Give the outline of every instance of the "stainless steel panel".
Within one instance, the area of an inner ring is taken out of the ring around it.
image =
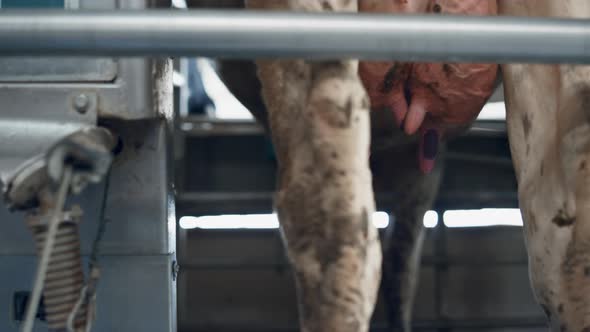
[[[69,83],[55,83],[51,84],[33,83],[22,84],[18,83],[10,83],[0,84],[0,100],[5,101],[0,112],[0,138],[3,143],[0,147],[0,179],[6,178],[8,172],[25,160],[42,151],[60,138],[74,131],[82,126],[96,124],[97,117],[125,119],[130,120],[161,117],[170,119],[172,115],[172,89],[170,61],[165,59],[134,59],[123,61],[121,77],[113,84]],[[76,111],[72,106],[73,98],[84,93],[90,100],[88,109],[83,113]],[[14,148],[18,143],[18,149]]]
[[[103,256],[98,259],[101,265],[101,278],[99,282],[97,294],[97,319],[94,325],[93,332],[129,332],[133,331],[152,332],[176,331],[176,282],[172,279],[171,267],[174,260],[174,255],[155,255],[153,256]],[[12,310],[12,299],[14,291],[28,291],[31,286],[37,257],[31,256],[0,256],[0,310],[3,314],[0,324],[0,332],[19,332],[18,325],[9,318]],[[34,332],[47,332],[47,325],[37,320]]]
[[[112,173],[106,215],[109,221],[101,245],[101,252],[105,254],[136,255],[168,254],[175,252],[175,226],[174,203],[171,190],[171,181],[167,161],[168,150],[166,124],[163,120],[126,123],[110,124],[113,130],[121,136],[124,143],[124,149],[116,159]],[[35,253],[31,235],[25,226],[21,214],[10,214],[2,204],[0,207],[0,255],[31,255]],[[98,225],[99,209],[104,187],[100,185],[93,185],[86,189],[80,197],[74,197],[71,201],[79,203],[84,211],[84,217],[80,226],[83,253],[89,253]]]
[[[117,90],[117,94],[111,94],[102,101],[99,111],[99,117],[124,119],[131,120],[161,117],[171,119],[173,114],[172,60],[165,58],[144,59],[135,58],[121,60],[119,64],[119,74],[114,86]]]
[[[20,86],[10,85],[0,85],[0,98],[3,102],[0,111],[0,160],[0,180],[4,179],[19,165],[24,161],[40,153],[62,137],[82,127],[94,124],[96,120],[98,101],[95,93],[79,86],[56,86],[50,89],[40,85],[27,85],[26,89]],[[88,108],[83,114],[75,110],[73,106],[73,98],[82,93],[86,94],[89,100]]]
[[[11,57],[7,58],[0,58],[0,82],[111,82],[117,77],[117,64],[113,59],[105,58],[78,58],[74,57],[56,58],[22,57]]]
[[[54,112],[62,112],[66,109],[71,109],[69,96],[81,92],[89,93],[97,97],[96,103],[92,112],[86,112],[101,118],[112,118],[132,120],[161,117],[172,118],[172,78],[171,61],[167,59],[126,59],[120,61],[117,79],[113,82],[104,83],[80,82],[17,82],[0,84],[0,89],[6,91],[1,97],[14,102],[3,104],[0,114],[2,120],[16,116],[28,116],[24,110],[31,109],[36,111],[31,112],[31,119],[38,119],[40,113],[37,109],[46,109],[41,117],[51,120]],[[63,118],[56,118],[63,123],[72,121]],[[50,97],[49,101],[45,101],[44,96]]]
[[[33,155],[42,152],[56,140],[84,126],[95,125],[99,122],[119,135],[123,144],[113,167],[106,214],[108,222],[100,247],[101,254],[109,255],[101,258],[102,274],[98,294],[98,320],[93,331],[103,332],[120,331],[176,331],[176,289],[172,274],[172,262],[175,250],[175,220],[170,169],[169,133],[168,129],[172,106],[172,84],[167,60],[135,59],[50,58],[44,59],[5,59],[0,59],[0,81],[11,81],[0,85],[0,100],[3,104],[0,114],[0,176]],[[0,203],[0,275],[0,310],[7,313],[13,290],[27,290],[34,272],[35,254],[31,235],[24,225],[21,214],[10,214]],[[70,203],[80,204],[85,212],[80,229],[82,252],[88,255],[97,230],[99,210],[104,188],[103,184],[91,186],[79,196],[70,199]],[[123,6],[133,3],[138,4],[138,0],[80,0],[81,7],[89,9],[111,9],[120,1]],[[81,113],[73,107],[73,100],[81,94],[87,95],[89,102],[87,108]],[[0,320],[0,331],[16,331],[17,327],[5,318]],[[152,1],[142,0],[143,8],[149,7]],[[41,323],[35,331],[47,331]],[[2,64],[10,67],[3,73]]]
[[[141,254],[170,253],[175,252],[176,225],[174,201],[172,187],[172,176],[170,172],[170,153],[168,125],[164,119],[146,121],[121,122],[110,127],[121,135],[124,145],[124,149],[115,162],[108,199],[107,217],[111,220],[109,227],[114,227],[105,235],[104,251],[109,252],[121,254]]]
[[[5,58],[0,58],[0,82],[112,82],[117,76],[117,63],[115,59],[109,58],[67,57],[62,58],[46,57],[7,57]],[[116,4],[114,0],[68,0],[66,3],[68,9],[88,9],[97,10],[116,9]]]
[[[160,256],[107,256],[102,258],[102,268],[104,272],[98,288],[98,302],[96,328],[92,332],[127,332],[131,331],[154,332],[169,332],[176,331],[176,282],[172,277],[172,264],[174,260],[174,255],[162,255]]]

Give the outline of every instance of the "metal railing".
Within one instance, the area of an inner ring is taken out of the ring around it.
[[[46,10],[28,11],[2,10],[0,14],[0,56],[18,55],[149,56],[157,55],[182,56],[202,56],[236,58],[305,58],[314,59],[347,58],[417,61],[569,63],[590,64],[590,20],[536,18],[494,17],[382,15],[366,14],[325,14],[241,11],[50,11]]]

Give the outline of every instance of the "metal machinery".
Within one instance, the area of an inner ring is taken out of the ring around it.
[[[68,317],[75,331],[83,331],[96,313],[92,331],[176,331],[175,264],[175,221],[169,160],[169,137],[172,114],[172,68],[169,59],[66,57],[0,57],[0,175],[6,204],[0,204],[0,291],[0,332],[20,330],[36,269],[54,217],[58,219],[52,254],[48,257],[44,294],[39,310],[31,311],[37,318],[34,331],[67,331]],[[42,6],[72,9],[144,9],[157,6],[171,6],[165,1],[135,0],[64,0],[7,1],[0,1],[2,7]],[[63,198],[67,198],[63,212],[61,208]]]

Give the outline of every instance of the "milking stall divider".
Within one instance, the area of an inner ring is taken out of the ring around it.
[[[234,58],[297,57],[312,59],[351,58],[418,61],[571,63],[590,64],[590,20],[579,20],[498,17],[410,16],[219,11],[144,10],[153,7],[171,7],[169,1],[127,0],[66,0],[61,7],[74,10],[1,10],[0,15],[0,174],[6,204],[0,208],[0,286],[1,311],[12,313],[0,320],[0,331],[19,331],[19,323],[29,315],[46,316],[47,323],[37,322],[34,331],[66,331],[95,320],[92,331],[176,331],[176,305],[175,220],[171,173],[172,68],[169,56],[198,56]],[[34,278],[38,289],[45,281],[44,313],[24,312]],[[89,265],[88,281],[82,282],[81,269]],[[77,307],[63,311],[57,307],[66,302]],[[66,198],[68,190],[80,194]],[[37,254],[42,262],[36,271]],[[67,199],[67,211],[61,211]]]

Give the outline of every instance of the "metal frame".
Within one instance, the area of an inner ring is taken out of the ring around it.
[[[176,331],[176,298],[175,215],[169,147],[172,109],[171,60],[164,58],[140,58],[128,59],[71,56],[63,58],[47,57],[0,57],[0,98],[4,105],[0,117],[0,180],[5,179],[16,167],[29,158],[42,153],[56,141],[77,129],[100,124],[117,133],[123,142],[112,169],[106,212],[108,223],[100,247],[101,279],[99,283],[97,317],[93,331]],[[5,299],[4,312],[10,312],[9,306],[14,292],[29,290],[35,262],[35,247],[20,214],[10,214],[4,205],[0,204],[0,271],[1,277],[0,298]],[[98,212],[104,188],[103,184],[89,187],[81,195],[70,200],[69,204],[79,204],[85,213],[80,226],[82,253],[85,257],[91,252],[92,243],[98,228]],[[76,0],[82,9],[146,9],[159,1],[149,0]],[[6,314],[0,321],[0,331],[16,331],[19,326]],[[43,324],[37,324],[35,331],[47,331]]]
[[[380,15],[364,14],[325,14],[240,11],[170,11],[128,11],[4,11],[0,13],[0,55],[107,55],[111,56],[188,55],[241,58],[273,57],[300,57],[317,59],[338,58],[390,59],[414,61],[493,62],[520,62],[553,63],[560,62],[590,64],[590,21],[567,19],[496,17]]]

